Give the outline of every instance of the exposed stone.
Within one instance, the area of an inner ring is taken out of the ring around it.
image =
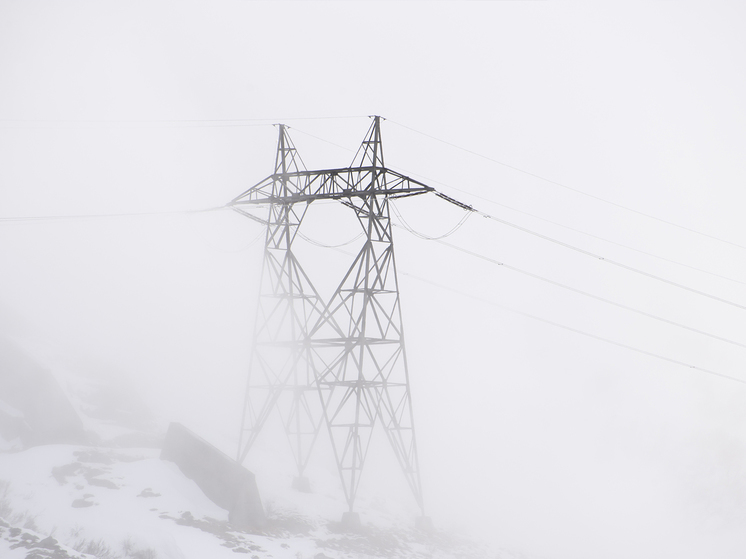
[[[187,478],[194,480],[207,497],[219,506],[229,511],[229,521],[237,527],[250,528],[264,524],[265,518],[254,474],[179,423],[171,423],[162,447],[161,459],[175,462]]]
[[[88,440],[81,421],[62,389],[52,374],[8,340],[0,338],[0,400],[4,403],[0,407],[0,435],[7,440],[19,437],[25,447],[47,444],[87,444]]]

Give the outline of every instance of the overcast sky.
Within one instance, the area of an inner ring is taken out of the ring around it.
[[[272,172],[278,122],[285,122],[308,169],[347,165],[369,126],[368,115],[382,115],[385,163],[493,216],[631,267],[725,300],[710,299],[474,214],[446,242],[571,287],[742,344],[746,335],[746,223],[742,218],[746,177],[746,7],[740,2],[563,3],[550,1],[350,3],[172,2],[1,2],[0,7],[0,216],[96,215],[206,209],[222,205]],[[745,348],[644,317],[397,229],[394,234],[427,508],[437,524],[476,528],[507,547],[550,558],[741,557],[746,544],[746,385],[610,344],[508,311],[505,307],[658,355],[746,381]],[[0,323],[18,341],[80,369],[124,376],[140,388],[166,421],[180,419],[226,447],[235,443],[254,315],[262,247],[260,225],[229,211],[92,219],[0,222]],[[465,212],[429,194],[395,203],[408,226],[425,235],[441,236],[459,222]],[[325,219],[322,206],[308,221],[307,235],[320,243],[339,244],[357,235],[353,221]],[[321,290],[337,287],[336,255],[302,245]]]

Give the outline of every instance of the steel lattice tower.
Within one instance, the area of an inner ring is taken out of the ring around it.
[[[285,126],[279,124],[279,138],[274,173],[231,201],[233,209],[267,225],[261,286],[237,460],[243,461],[271,412],[278,407],[293,450],[298,476],[294,483],[301,490],[308,483],[302,475],[322,425],[327,426],[350,513],[353,508],[375,423],[381,423],[420,509],[423,503],[391,225],[388,199],[422,194],[434,189],[385,167],[381,140],[380,117],[375,118],[350,167],[312,171],[305,170]],[[294,253],[293,243],[312,201],[334,199],[353,210],[364,233],[362,246],[329,300],[324,302]],[[270,206],[266,220],[251,213],[259,205]]]

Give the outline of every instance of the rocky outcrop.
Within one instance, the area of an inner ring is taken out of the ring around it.
[[[165,439],[160,457],[176,463],[184,475],[196,482],[205,495],[217,505],[229,511],[229,521],[238,527],[249,528],[261,525],[266,521],[254,474],[179,423],[171,423]]]
[[[87,444],[87,437],[82,422],[59,384],[51,373],[7,339],[0,339],[0,436],[7,441],[20,440],[23,447],[27,447],[48,444]]]

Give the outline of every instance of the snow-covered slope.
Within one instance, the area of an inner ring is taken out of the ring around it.
[[[0,456],[0,479],[5,480],[0,511],[5,521],[0,534],[0,557],[26,557],[21,551],[38,553],[27,557],[46,557],[40,554],[50,543],[49,536],[64,548],[49,557],[67,557],[74,549],[104,558],[118,557],[191,559],[235,557],[234,553],[245,553],[253,557],[341,557],[479,557],[488,555],[487,550],[436,531],[427,535],[408,526],[381,526],[369,521],[356,532],[346,531],[321,512],[328,508],[329,495],[305,495],[293,506],[284,490],[278,491],[278,501],[271,487],[263,486],[269,520],[268,525],[254,532],[238,531],[227,523],[227,512],[208,500],[194,482],[184,477],[176,465],[159,459],[157,450],[144,448],[119,449],[62,445],[46,445]],[[25,547],[29,542],[39,544],[41,548]],[[376,515],[385,524],[386,514]]]
[[[168,419],[145,405],[121,378],[112,380],[78,376],[46,362],[81,419],[91,445],[50,444],[21,448],[15,440],[0,449],[0,558],[59,559],[97,557],[103,559],[195,559],[236,557],[236,553],[255,558],[359,558],[418,557],[427,558],[468,557],[509,557],[436,529],[427,533],[414,529],[416,508],[381,494],[363,494],[358,501],[363,525],[354,531],[344,529],[338,522],[345,505],[336,472],[322,467],[313,470],[313,493],[301,493],[291,489],[292,470],[273,445],[258,446],[251,459],[268,521],[264,527],[244,532],[228,524],[228,513],[209,500],[192,480],[186,478],[176,464],[159,459],[160,445]],[[214,441],[228,451],[225,441]]]

